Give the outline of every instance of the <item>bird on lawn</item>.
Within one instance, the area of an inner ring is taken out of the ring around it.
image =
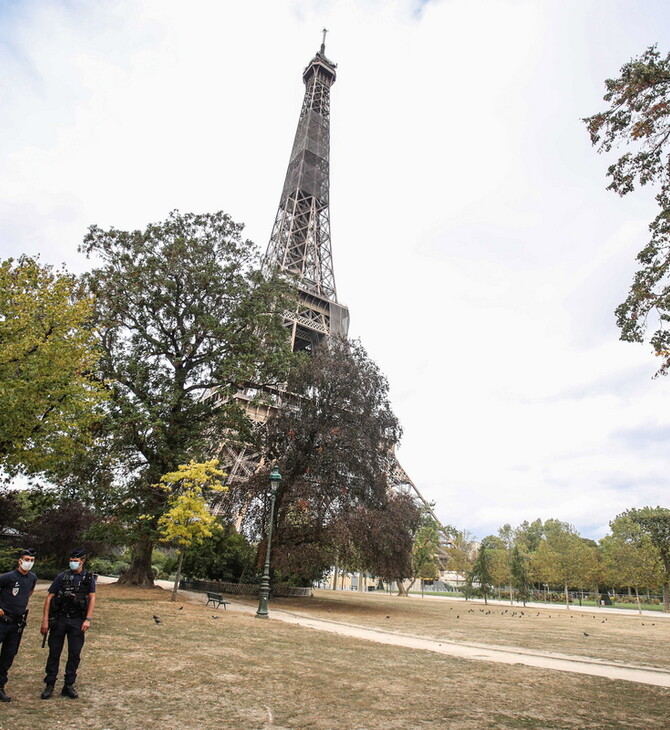
[[[153,618],[156,624],[160,624],[161,622],[160,618],[158,616],[154,615],[153,614]]]
[[[218,615],[211,615],[211,618],[216,619],[220,618],[219,617]]]
[[[583,635],[586,637],[590,636],[590,634],[586,632],[583,632]]]

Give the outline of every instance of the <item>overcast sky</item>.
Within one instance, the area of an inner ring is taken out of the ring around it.
[[[339,67],[331,98],[331,221],[338,298],[351,309],[351,329],[389,378],[393,405],[405,429],[398,458],[443,521],[485,536],[506,522],[556,518],[572,523],[587,537],[602,538],[615,515],[632,506],[669,505],[670,423],[668,379],[651,380],[657,366],[648,345],[620,343],[612,310],[624,299],[656,208],[651,191],[639,191],[623,199],[605,190],[608,159],[594,153],[581,119],[603,108],[604,80],[655,42],[663,54],[670,52],[670,2],[651,0],[531,0],[339,0],[331,2],[163,0],[0,0],[0,256],[35,255],[78,272],[90,265],[76,250],[89,224],[132,229],[166,218],[170,210],[208,212],[222,209],[246,225],[246,234],[264,250],[274,221],[304,89],[300,74],[321,44],[321,28],[328,27],[327,54]]]

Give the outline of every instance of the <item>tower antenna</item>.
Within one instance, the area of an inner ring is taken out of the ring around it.
[[[326,35],[328,31],[329,33],[328,29],[324,28],[322,31],[323,35],[323,38],[320,51],[321,55],[325,55],[325,45]]]

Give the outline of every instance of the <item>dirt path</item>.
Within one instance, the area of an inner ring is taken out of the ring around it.
[[[559,671],[569,672],[670,688],[670,671],[662,669],[632,665],[563,654],[510,647],[429,639],[408,634],[364,627],[358,625],[314,618],[294,612],[271,608],[270,613],[271,619],[299,625],[319,631],[332,633],[378,643],[434,652],[466,659],[507,664],[518,664]],[[256,608],[227,597],[230,601],[229,610],[255,614]],[[197,603],[204,602],[204,594],[192,591],[179,591],[182,595]],[[173,587],[171,582],[159,580],[155,583],[169,589]]]

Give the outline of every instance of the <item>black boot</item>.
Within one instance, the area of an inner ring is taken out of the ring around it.
[[[64,685],[60,695],[66,696],[72,699],[78,699],[78,694],[75,689],[73,685]]]
[[[5,702],[9,702],[11,701],[11,697],[6,694],[4,690],[4,686],[3,688],[0,688],[0,701]]]
[[[44,700],[48,699],[52,696],[54,689],[54,685],[52,684],[47,684],[41,694],[41,699],[45,699]]]

